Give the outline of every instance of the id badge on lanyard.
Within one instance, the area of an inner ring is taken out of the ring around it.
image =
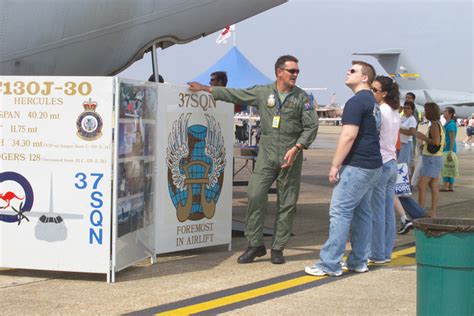
[[[283,106],[281,102],[280,98],[276,98],[278,99],[277,105],[278,105],[277,113],[274,115],[272,123],[272,128],[274,128],[278,129],[280,124],[280,120],[281,116],[280,115],[282,107]]]
[[[272,127],[275,128],[279,128],[280,120],[280,115],[275,115],[273,118]]]

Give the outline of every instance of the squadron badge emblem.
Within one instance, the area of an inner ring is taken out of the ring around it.
[[[90,100],[83,102],[84,111],[79,116],[76,121],[77,133],[78,137],[84,140],[88,141],[92,141],[101,138],[102,134],[101,130],[103,126],[103,122],[101,117],[96,111],[97,106],[97,102]]]
[[[273,94],[270,94],[268,97],[267,102],[267,106],[270,108],[274,107],[276,102],[275,97]]]
[[[224,140],[219,123],[211,115],[205,114],[207,126],[196,124],[188,127],[191,113],[182,114],[174,123],[168,138],[168,143],[166,161],[168,168],[168,185],[169,193],[176,211],[177,219],[181,222],[188,220],[199,220],[205,217],[209,219],[214,216],[218,199],[222,190],[226,160],[226,153]]]

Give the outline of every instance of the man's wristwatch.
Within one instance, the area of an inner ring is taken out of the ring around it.
[[[298,151],[300,151],[304,148],[300,145],[301,146],[297,146],[300,144],[297,144],[293,147],[296,147]]]

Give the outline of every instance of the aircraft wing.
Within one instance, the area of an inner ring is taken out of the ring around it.
[[[0,0],[0,75],[112,75],[121,71],[137,60],[155,43],[163,49],[177,43],[185,43],[207,35],[283,3],[288,0],[114,0],[85,0],[81,1],[61,0],[24,0],[20,1]]]

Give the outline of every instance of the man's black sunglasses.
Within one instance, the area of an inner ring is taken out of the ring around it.
[[[281,69],[286,71],[290,73],[291,74],[299,74],[300,70],[298,69],[289,69],[281,68]]]

